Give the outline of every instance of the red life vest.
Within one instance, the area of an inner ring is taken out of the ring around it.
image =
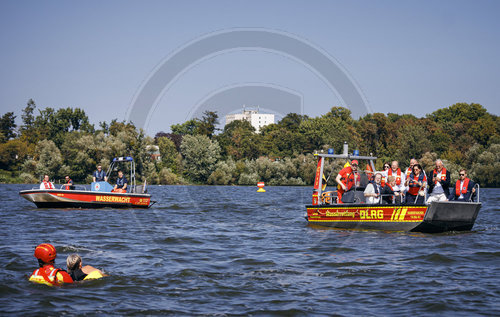
[[[53,184],[49,181],[50,182],[46,182],[44,179],[43,184],[46,190],[47,189],[54,189]]]
[[[446,181],[446,175],[447,171],[446,168],[443,167],[441,173],[441,181]],[[433,175],[433,179],[435,176],[436,178],[439,173],[436,169],[435,170],[434,168]],[[437,181],[434,181],[434,184],[437,184]]]
[[[424,173],[420,173],[418,177],[411,173],[410,175],[410,179],[412,179],[416,182],[409,182],[409,186],[408,193],[412,195],[417,195],[421,187],[421,186],[416,183],[417,181],[422,183],[426,181],[426,177],[425,177]]]
[[[396,177],[396,185],[400,185],[401,183],[401,171],[399,167],[396,172],[397,173],[395,177]],[[391,173],[393,173],[392,169],[389,169],[388,174],[388,176],[392,176],[393,174]],[[410,174],[406,175],[409,176],[409,175]]]
[[[71,184],[72,180],[70,179],[69,179],[66,184],[65,188],[66,190],[70,190],[71,187],[69,186],[72,186],[72,182]]]
[[[467,178],[465,178],[464,181],[461,192],[460,189],[460,180],[457,180],[455,188],[455,194],[458,198],[461,194],[466,194],[468,189],[469,181],[469,179]]]
[[[354,186],[355,182],[360,182],[360,175],[358,172],[354,173],[354,172],[350,166],[343,169],[339,172],[343,177],[342,176],[341,181],[346,187],[347,192],[349,190]]]
[[[60,269],[56,269],[53,265],[47,265],[34,271],[32,275],[30,276],[29,280],[32,282],[43,284],[51,286],[57,286],[63,283],[73,283],[72,279],[68,273]],[[62,279],[57,277],[58,274],[61,274]]]
[[[406,178],[408,179],[413,172],[412,173],[412,169],[413,168],[409,167],[408,168],[406,171]]]

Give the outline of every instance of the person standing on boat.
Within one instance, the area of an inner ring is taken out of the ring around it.
[[[122,171],[120,171],[122,170],[118,171],[118,177],[116,183],[116,184],[114,187],[113,192],[118,192],[125,193],[126,191],[128,181],[127,180]]]
[[[29,279],[30,282],[38,283],[43,284],[50,286],[59,286],[65,283],[73,283],[73,280],[69,274],[65,271],[61,269],[57,269],[54,267],[57,254],[55,247],[52,244],[44,243],[39,245],[35,249],[34,255],[38,260],[39,264],[39,268],[33,272]]]
[[[344,192],[351,190],[351,189],[359,186],[361,178],[358,169],[358,164],[359,164],[357,160],[352,160],[351,164],[340,171],[336,178],[336,181],[340,187],[337,191],[337,197],[338,195],[337,202],[342,203],[341,199]]]
[[[475,191],[474,189],[475,183],[467,177],[467,173],[465,169],[461,169],[459,172],[459,178],[456,183],[455,187],[448,198],[451,202],[453,200],[460,201],[470,201],[471,195]]]
[[[75,188],[72,186],[74,186],[73,182],[70,178],[69,175],[66,175],[65,178],[65,189],[68,190]]]
[[[107,177],[105,172],[102,170],[102,166],[100,165],[98,165],[96,171],[94,171],[93,176],[93,182],[97,182],[106,181],[108,180],[108,177]]]
[[[380,203],[380,200],[382,188],[381,184],[382,174],[378,172],[378,173],[375,174],[374,181],[369,183],[364,191],[364,195],[366,199],[366,203],[369,204],[376,204]]]
[[[435,163],[436,167],[431,173],[432,180],[429,184],[428,192],[430,196],[427,201],[428,204],[435,201],[447,201],[449,195],[450,176],[450,172],[443,166],[443,162],[439,159]]]
[[[55,189],[54,185],[49,179],[49,175],[45,174],[42,183],[40,185],[40,189]]]
[[[427,179],[425,174],[422,169],[421,165],[417,163],[413,167],[412,172],[405,182],[408,187],[408,191],[406,195],[406,204],[423,204],[425,199],[424,198],[425,192],[424,192],[427,183]]]

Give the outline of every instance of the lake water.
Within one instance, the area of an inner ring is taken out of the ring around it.
[[[266,187],[267,193],[256,193],[256,187],[205,186],[150,186],[149,191],[158,203],[149,209],[131,209],[127,210],[39,209],[18,196],[19,190],[30,189],[33,185],[0,185],[2,196],[0,227],[0,316],[71,315],[103,316],[108,315],[238,315],[325,316],[436,315],[445,316],[500,315],[500,258],[498,218],[500,207],[500,189],[483,189],[480,194],[483,205],[472,232],[432,234],[328,229],[309,226],[304,218],[306,204],[310,203],[312,190],[308,187]],[[55,288],[29,283],[27,278],[38,265],[33,253],[36,245],[45,242],[55,244],[58,253],[55,266],[64,268],[67,255],[77,252],[83,257],[83,264],[90,264],[107,272],[111,276],[79,285]]]

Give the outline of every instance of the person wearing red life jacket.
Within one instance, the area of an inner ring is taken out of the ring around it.
[[[465,169],[461,169],[459,173],[459,178],[455,184],[454,188],[452,188],[451,192],[448,198],[451,202],[453,200],[460,201],[470,201],[471,196],[475,191],[475,183],[467,177],[467,173]]]
[[[65,271],[54,267],[57,254],[55,247],[53,245],[46,243],[38,245],[35,249],[34,255],[38,260],[39,264],[39,268],[34,271],[28,280],[31,282],[48,285],[49,286],[60,286],[65,283],[73,283],[73,280],[69,274]]]
[[[408,190],[406,196],[406,204],[424,204],[425,197],[425,193],[424,191],[426,187],[427,183],[427,179],[425,173],[424,173],[420,164],[416,164],[413,166],[413,170],[409,177],[406,180],[406,185],[408,186]]]
[[[384,187],[383,187],[381,192],[382,196],[382,203],[385,204],[402,204],[402,193],[398,190],[396,190],[396,189],[398,185],[396,185],[396,177],[393,175],[391,175],[387,177],[387,182]]]
[[[382,177],[381,182],[381,186],[384,187],[387,181],[388,171],[389,171],[391,167],[389,163],[387,162],[388,163],[384,163],[383,170],[383,172],[381,172]]]
[[[443,166],[443,162],[438,159],[435,163],[436,168],[430,173],[431,180],[428,187],[428,192],[430,195],[427,201],[428,204],[435,201],[447,201],[449,196],[450,176],[450,172]]]
[[[51,181],[50,183],[49,177],[46,173],[42,182],[40,185],[40,189],[55,189],[54,185]]]
[[[67,190],[69,190],[74,189],[74,185],[72,180],[70,179],[69,175],[66,175],[65,178],[65,187],[63,187]]]
[[[338,203],[343,203],[341,200],[343,193],[359,186],[360,186],[361,179],[360,175],[358,171],[358,164],[359,164],[357,160],[352,160],[351,165],[344,168],[340,171],[336,178],[336,182],[338,183],[341,188],[337,190],[338,199],[337,200]]]
[[[410,165],[405,171],[405,178],[408,178],[413,171],[413,166],[419,163],[418,162],[415,158],[411,158],[413,159],[410,159]]]
[[[406,177],[405,173],[403,173],[399,167],[399,162],[397,161],[392,161],[391,166],[391,167],[387,172],[388,176],[393,176],[395,177],[395,181],[394,185],[391,185],[394,192],[400,193],[404,193],[405,189],[405,183]]]

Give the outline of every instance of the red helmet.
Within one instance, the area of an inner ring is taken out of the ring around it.
[[[42,260],[43,262],[48,263],[52,261],[56,258],[57,253],[55,248],[52,244],[44,243],[39,245],[35,248],[35,251],[34,256],[38,259]]]

